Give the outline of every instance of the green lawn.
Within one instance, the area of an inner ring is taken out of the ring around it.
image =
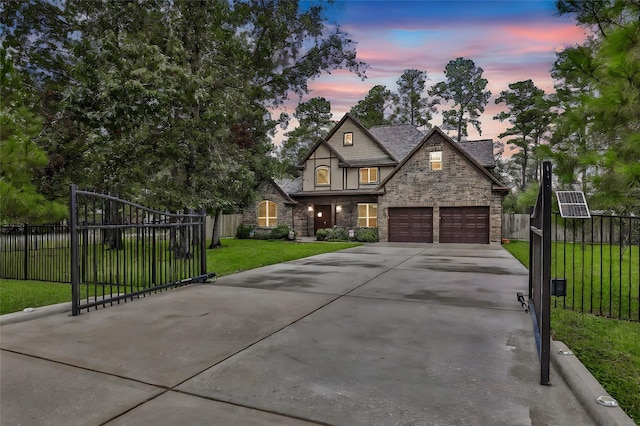
[[[245,270],[333,251],[361,245],[360,243],[335,243],[329,242],[299,243],[284,241],[222,239],[222,248],[207,250],[207,266],[208,272],[216,272],[217,276],[222,276]],[[0,279],[0,314],[20,311],[28,307],[36,307],[71,301],[71,284],[59,283]],[[81,286],[82,298],[86,297],[84,290],[88,287],[90,291],[95,291],[95,286]]]
[[[613,397],[617,399],[624,411],[638,423],[640,419],[640,322],[610,319],[600,316],[563,309],[560,301],[552,311],[551,322],[552,336],[555,340],[562,341],[571,349],[592,374]],[[527,267],[529,260],[529,242],[511,242],[503,246]],[[586,260],[583,264],[583,251],[581,245],[576,247],[567,247],[570,254],[566,261],[577,258],[575,266],[566,268],[570,271],[583,269],[579,265],[591,263],[589,246],[584,252]],[[586,280],[575,280],[572,275],[568,275],[573,282],[572,289],[576,294],[590,294],[588,289],[583,291],[580,287],[584,281],[588,288],[593,280],[590,275]],[[565,256],[564,243],[554,243],[554,256]],[[603,269],[608,273],[610,267],[611,257],[606,255],[603,259]],[[620,258],[614,257],[614,262],[620,262]],[[637,293],[632,293],[637,303]],[[599,277],[594,276],[593,281],[598,281]],[[634,283],[638,283],[637,274]],[[599,266],[593,270],[600,271]],[[638,267],[634,265],[636,272]],[[608,246],[605,251],[609,251]]]

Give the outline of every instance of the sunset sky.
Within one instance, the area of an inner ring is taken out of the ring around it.
[[[333,120],[338,120],[375,85],[381,84],[395,92],[396,82],[405,69],[412,68],[427,71],[427,88],[444,79],[444,68],[450,60],[460,57],[473,60],[476,65],[483,68],[492,97],[482,117],[482,136],[469,127],[469,139],[490,138],[495,139],[508,125],[492,119],[505,105],[495,105],[494,100],[502,90],[507,90],[510,83],[530,79],[547,93],[553,92],[553,82],[550,76],[550,70],[555,59],[555,53],[567,46],[582,43],[587,35],[570,17],[557,17],[554,1],[541,0],[465,1],[444,1],[428,0],[406,1],[347,0],[335,2],[328,15],[329,21],[336,23],[357,43],[358,58],[369,65],[366,80],[362,81],[355,75],[345,70],[338,70],[329,75],[325,74],[310,83],[311,93],[305,96],[301,101],[320,96],[325,97],[332,105]],[[287,106],[287,112],[292,113],[299,100],[295,97]],[[441,116],[435,116],[432,124],[441,126]]]

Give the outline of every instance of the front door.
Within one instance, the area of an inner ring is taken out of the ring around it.
[[[332,220],[332,216],[331,205],[314,205],[314,235],[319,229],[330,228],[333,226]]]

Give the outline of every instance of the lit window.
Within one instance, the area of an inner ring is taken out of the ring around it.
[[[437,151],[433,152],[430,152],[430,158],[429,156],[430,165],[430,169],[433,170],[441,170],[442,168],[442,151]]]
[[[343,145],[345,146],[349,146],[353,145],[353,132],[343,133]]]
[[[358,227],[377,227],[377,204],[373,203],[358,203]]]
[[[277,206],[274,202],[265,200],[258,203],[258,227],[272,227],[276,226],[277,222]]]
[[[371,183],[378,183],[378,168],[360,168],[360,183],[366,184]]]
[[[316,185],[330,185],[330,171],[329,167],[325,166],[321,166],[316,168]]]

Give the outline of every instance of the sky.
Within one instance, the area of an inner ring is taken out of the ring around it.
[[[495,139],[509,125],[492,119],[494,115],[505,109],[504,104],[495,105],[495,100],[503,90],[508,90],[508,84],[530,79],[547,93],[553,92],[553,81],[549,74],[557,53],[568,46],[582,43],[587,35],[571,18],[557,16],[554,1],[542,0],[493,0],[457,1],[417,0],[409,1],[372,0],[348,0],[336,2],[327,13],[328,21],[336,24],[356,42],[357,57],[369,65],[364,81],[346,70],[337,70],[309,82],[310,93],[301,99],[306,101],[313,97],[325,97],[332,105],[333,120],[337,121],[365,96],[373,86],[380,84],[393,91],[397,89],[396,82],[405,69],[418,69],[427,72],[427,89],[437,82],[445,80],[444,70],[448,62],[459,57],[473,60],[476,65],[484,70],[483,77],[487,79],[492,96],[481,118],[482,135],[469,126],[469,139],[490,138]],[[286,106],[286,112],[293,113],[299,99],[295,97]],[[443,119],[437,114],[432,121],[433,125],[441,125]]]

